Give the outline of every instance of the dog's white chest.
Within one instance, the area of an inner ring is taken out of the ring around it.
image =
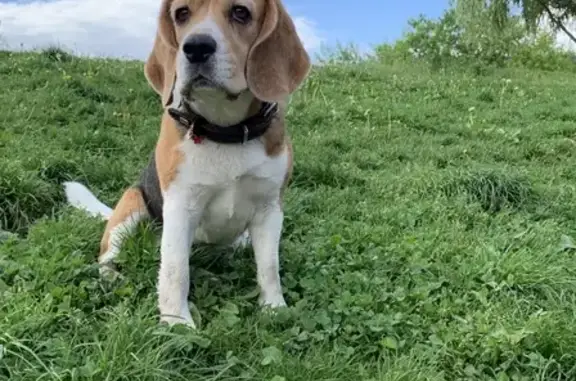
[[[264,207],[269,203],[277,200],[287,169],[287,155],[283,154],[273,158],[267,156],[260,142],[255,141],[242,145],[216,145],[210,142],[196,146],[183,146],[185,160],[179,169],[177,181],[197,190],[208,200],[203,208],[202,217],[194,233],[195,241],[219,244],[230,244],[247,229],[257,209]],[[195,200],[190,200],[193,205]]]
[[[230,244],[247,229],[249,224],[252,219],[257,208],[266,203],[269,197],[267,191],[275,185],[263,179],[259,179],[248,177],[243,177],[237,181],[215,192],[213,197],[206,207],[203,216],[196,232],[195,231],[196,240],[211,243]]]

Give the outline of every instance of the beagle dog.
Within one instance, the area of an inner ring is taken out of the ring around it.
[[[161,323],[195,325],[188,306],[189,278],[189,256],[192,242],[239,246],[251,243],[254,251],[261,305],[273,308],[285,306],[279,274],[279,245],[283,222],[282,195],[292,172],[292,148],[285,130],[284,117],[288,98],[308,76],[311,63],[291,19],[280,0],[163,0],[153,49],[145,64],[145,75],[149,84],[160,96],[164,110],[157,144],[139,183],[127,189],[113,210],[104,205],[82,183],[70,182],[63,184],[69,204],[107,219],[98,259],[102,273],[115,272],[113,261],[120,251],[126,233],[131,233],[140,221],[149,217],[162,224],[158,286],[158,304]]]

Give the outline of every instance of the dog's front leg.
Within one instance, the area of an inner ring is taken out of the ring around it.
[[[278,202],[274,202],[264,205],[257,209],[254,218],[249,227],[257,268],[257,279],[260,289],[260,304],[267,307],[276,308],[286,306],[282,292],[279,271],[279,247],[283,221],[283,212]]]
[[[158,285],[159,308],[161,316],[161,321],[170,324],[186,324],[195,328],[188,305],[188,294],[190,285],[189,264],[189,255],[194,233],[199,222],[205,205],[204,198],[204,192],[200,189],[195,189],[176,186],[172,185],[164,195],[163,218],[164,222],[161,243],[161,258]]]

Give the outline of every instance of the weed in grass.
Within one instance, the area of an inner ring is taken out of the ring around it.
[[[517,210],[528,205],[529,203],[534,201],[535,196],[532,188],[530,184],[526,179],[522,179],[508,175],[495,172],[471,173],[452,179],[442,187],[442,191],[448,196],[453,196],[463,193],[467,195],[470,201],[479,203],[481,207],[484,211],[493,213],[498,212],[507,207]]]

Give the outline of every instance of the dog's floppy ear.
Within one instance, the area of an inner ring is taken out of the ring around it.
[[[164,0],[161,6],[158,22],[158,28],[152,50],[145,64],[145,75],[148,82],[153,89],[161,96],[164,105],[170,97],[175,77],[175,64],[177,49],[178,49],[175,32],[170,13],[170,7],[173,0]]]
[[[280,0],[266,0],[265,14],[260,33],[249,53],[246,70],[246,76],[249,88],[258,99],[265,101],[280,101],[296,90],[308,74],[310,67],[310,59],[297,33],[293,22]]]

